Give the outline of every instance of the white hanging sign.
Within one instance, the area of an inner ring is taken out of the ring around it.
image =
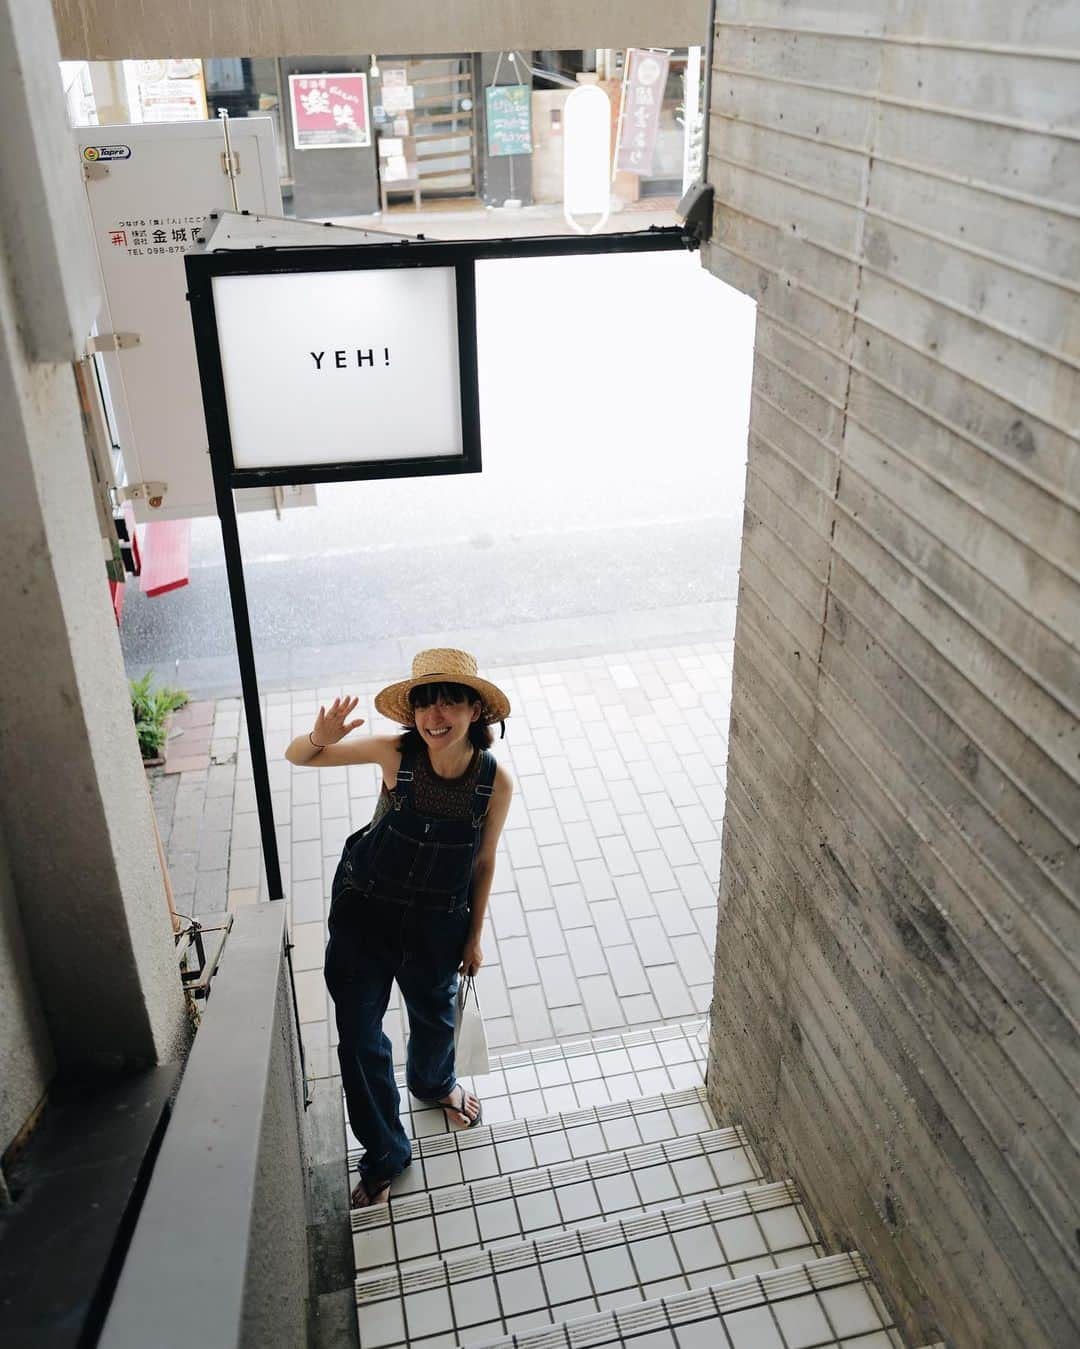
[[[459,455],[463,453],[456,276],[453,266],[214,276],[212,286],[234,468],[240,470]]]
[[[611,106],[607,93],[595,85],[582,85],[569,95],[563,110],[564,169],[564,215],[568,223],[580,233],[591,233],[602,227],[609,213],[611,172],[610,155],[611,125]],[[594,217],[586,227],[577,217]]]

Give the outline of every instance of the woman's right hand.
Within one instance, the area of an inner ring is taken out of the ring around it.
[[[346,720],[358,704],[359,698],[346,695],[341,698],[336,698],[328,711],[324,706],[320,706],[311,735],[312,741],[320,747],[337,743],[352,731],[364,724],[364,719],[359,718],[350,722]]]

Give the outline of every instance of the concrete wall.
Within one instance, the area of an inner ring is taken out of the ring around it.
[[[777,1175],[795,1174],[834,1250],[855,1242],[881,1275],[917,1344],[945,1333],[951,1345],[1022,1349],[1077,1343],[1080,1306],[1075,1214],[1080,1046],[1077,1030],[1080,636],[1080,304],[1080,35],[1075,4],[718,0],[713,71],[709,176],[716,189],[715,233],[704,263],[759,302],[723,855],[710,1088],[723,1116],[745,1121]]]
[[[0,827],[0,990],[0,1093],[0,1153],[18,1132],[44,1094],[54,1069],[54,1058],[40,999],[29,969],[27,949],[9,868],[6,845]]]
[[[566,49],[639,45],[687,46],[700,43],[708,22],[706,0],[674,0],[662,6],[648,0],[547,0],[447,0],[437,5],[386,0],[366,0],[361,4],[342,4],[337,0],[313,0],[303,5],[268,5],[262,0],[241,0],[225,6],[214,0],[191,0],[183,6],[145,5],[139,0],[52,0],[64,59],[112,59],[185,55],[201,57],[307,55],[336,52],[424,53],[508,50],[512,48]]]
[[[19,56],[0,92],[7,135],[0,159],[0,423],[4,435],[0,522],[0,816],[18,919],[4,927],[5,959],[20,969],[23,990],[34,988],[59,1068],[163,1061],[181,1056],[188,1031],[147,787],[136,741],[116,627],[108,597],[102,549],[72,367],[74,341],[69,330],[67,358],[32,359],[33,334],[42,314],[74,315],[62,273],[46,271],[35,255],[44,236],[74,265],[90,248],[76,160],[45,149],[68,140],[60,81],[44,79],[57,60],[56,36],[47,9],[0,0],[0,48]],[[39,1035],[24,1021],[21,1047],[7,1046],[36,1086],[46,1069]],[[25,291],[26,277],[40,276],[31,294]],[[67,318],[44,346],[58,342]],[[33,137],[16,134],[33,123]]]

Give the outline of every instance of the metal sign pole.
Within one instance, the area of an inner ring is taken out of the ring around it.
[[[221,121],[223,132],[225,149],[222,157],[224,170],[229,182],[232,207],[234,211],[239,211],[239,204],[236,180],[237,172],[237,164],[232,147],[228,111],[224,109],[218,109],[218,116]]]
[[[211,456],[217,508],[221,526],[242,690],[251,753],[264,863],[270,900],[284,899],[275,827],[254,653],[234,498],[228,480],[229,466],[221,462],[212,443]]]
[[[221,462],[211,446],[211,457],[218,513],[221,526],[245,712],[251,753],[264,863],[270,901],[284,900],[258,689],[258,685],[234,499],[228,481],[229,466]],[[285,950],[292,1001],[305,1112],[312,1102],[311,1084],[307,1073],[306,1056],[295,983],[291,941],[287,936]]]
[[[622,143],[631,57],[633,49],[624,49],[624,67],[622,81],[620,87],[620,103],[613,154],[612,155],[611,182],[613,186],[618,173],[618,162]]]

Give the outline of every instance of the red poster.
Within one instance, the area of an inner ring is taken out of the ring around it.
[[[290,75],[289,80],[295,149],[367,147],[371,144],[370,118],[368,114],[367,75],[359,73],[317,75]]]
[[[668,54],[631,48],[628,52],[616,158],[616,170],[647,176],[651,173],[660,115],[668,74],[669,58]]]

